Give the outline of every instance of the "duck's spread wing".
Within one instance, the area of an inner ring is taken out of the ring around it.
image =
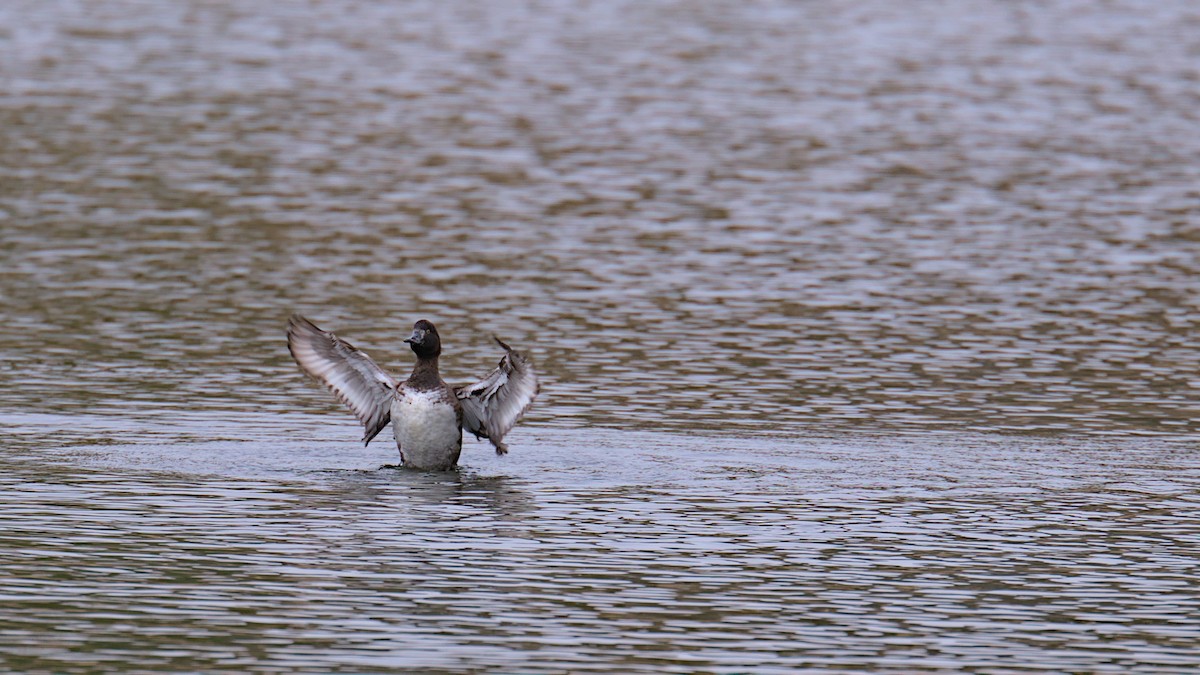
[[[289,351],[302,370],[331,389],[338,399],[348,406],[364,427],[364,444],[369,443],[390,421],[391,406],[396,382],[366,354],[330,332],[324,331],[297,313],[290,318],[287,331]]]
[[[497,454],[507,453],[507,447],[501,440],[531,405],[539,391],[538,379],[532,365],[526,357],[495,337],[496,341],[506,352],[495,369],[477,383],[454,389],[463,409],[463,427],[479,438],[488,438],[495,447]]]

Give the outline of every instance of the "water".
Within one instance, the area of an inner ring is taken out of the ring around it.
[[[60,450],[5,461],[0,499],[7,580],[0,630],[13,669],[63,672],[85,664],[193,671],[377,672],[428,669],[462,672],[488,668],[524,672],[793,672],[800,667],[1129,671],[1139,667],[1184,670],[1196,663],[1196,508],[1200,483],[1189,446],[1146,442],[1073,444],[972,438],[819,440],[735,439],[647,432],[540,429],[517,434],[521,447],[499,460],[482,443],[468,447],[469,466],[456,474],[425,474],[378,467],[386,452],[366,450],[316,417],[300,417],[303,440],[279,439],[274,418],[240,415],[220,425],[235,440],[204,440],[201,426],[115,424],[134,437],[129,444],[75,445],[114,428],[110,418],[83,418]],[[36,434],[56,417],[17,417],[17,433]]]
[[[18,672],[175,670],[245,672],[515,671],[792,672],[798,669],[1189,671],[1200,667],[1196,574],[1200,363],[1198,277],[1200,14],[1190,3],[561,3],[359,3],[325,0],[302,4],[11,2],[0,7],[0,606],[0,665]],[[402,374],[411,360],[400,340],[418,317],[436,321],[446,343],[446,379],[466,383],[498,358],[490,332],[533,354],[545,389],[503,459],[470,441],[459,474],[427,476],[382,467],[398,459],[384,441],[362,449],[353,419],[295,371],[282,342],[289,312],[302,311]]]

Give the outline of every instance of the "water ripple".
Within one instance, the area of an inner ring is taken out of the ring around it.
[[[0,663],[12,671],[441,672],[794,672],[800,669],[1153,672],[1196,670],[1196,475],[1192,449],[1200,422],[1196,282],[1200,17],[1185,0],[1012,3],[571,2],[231,3],[51,0],[0,4],[0,571]],[[354,421],[297,373],[284,348],[282,328],[292,310],[309,314],[401,373],[412,359],[399,340],[417,317],[435,319],[447,341],[447,379],[464,383],[498,358],[490,332],[532,352],[546,386],[505,461],[469,444],[465,472],[438,479],[378,468],[395,452],[357,446]]]
[[[314,407],[279,347],[279,326],[293,308],[312,313],[404,369],[399,333],[419,315],[438,319],[455,350],[454,375],[466,380],[493,358],[485,333],[498,332],[532,348],[551,386],[534,419],[543,423],[756,430],[774,426],[1192,435],[1196,433],[1195,232],[1187,217],[1196,196],[1193,80],[1194,16],[1186,3],[1108,4],[1102,12],[1057,2],[1031,9],[975,3],[942,13],[898,12],[882,3],[824,8],[614,4],[543,12],[519,6],[346,6],[338,1],[256,10],[213,6],[140,9],[119,2],[100,14],[67,1],[5,12],[6,91],[0,95],[4,286],[0,307],[14,330],[3,343],[17,385],[0,394],[6,405],[37,409],[48,400],[86,410],[124,402],[233,409]]]
[[[1187,452],[1165,453],[1160,444],[1006,444],[991,439],[774,442],[593,431],[536,430],[505,460],[469,447],[466,469],[456,475],[419,474],[376,467],[385,450],[365,450],[328,429],[317,437],[322,450],[285,442],[270,463],[248,466],[241,456],[268,449],[259,441],[85,445],[109,418],[84,418],[73,449],[35,460],[6,462],[0,500],[5,613],[0,630],[7,665],[25,672],[79,672],[104,663],[185,670],[326,672],[509,669],[525,672],[686,672],[749,668],[779,673],[799,668],[910,669],[1183,669],[1200,665],[1193,618],[1200,606],[1193,582],[1200,535],[1190,518],[1200,480]],[[318,419],[242,418],[221,422],[210,416],[207,423],[247,439],[281,424],[304,426]]]

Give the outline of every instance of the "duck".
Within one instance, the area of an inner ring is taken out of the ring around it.
[[[439,374],[439,358],[442,352],[440,336],[435,324],[423,318],[414,324],[411,335],[403,340],[417,356],[410,377],[399,383],[361,350],[297,313],[289,318],[287,329],[288,349],[301,371],[325,386],[346,405],[364,427],[363,444],[368,445],[390,422],[403,467],[428,471],[443,471],[455,468],[460,457],[464,427],[478,439],[490,441],[498,456],[509,452],[503,438],[529,409],[540,390],[538,377],[530,360],[494,335],[493,339],[505,352],[496,367],[476,383],[455,387],[447,384]]]

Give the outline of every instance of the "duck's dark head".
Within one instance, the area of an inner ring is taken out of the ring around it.
[[[416,355],[422,359],[435,358],[441,354],[440,338],[436,328],[430,321],[420,320],[414,324],[412,335],[403,341],[409,344]]]

